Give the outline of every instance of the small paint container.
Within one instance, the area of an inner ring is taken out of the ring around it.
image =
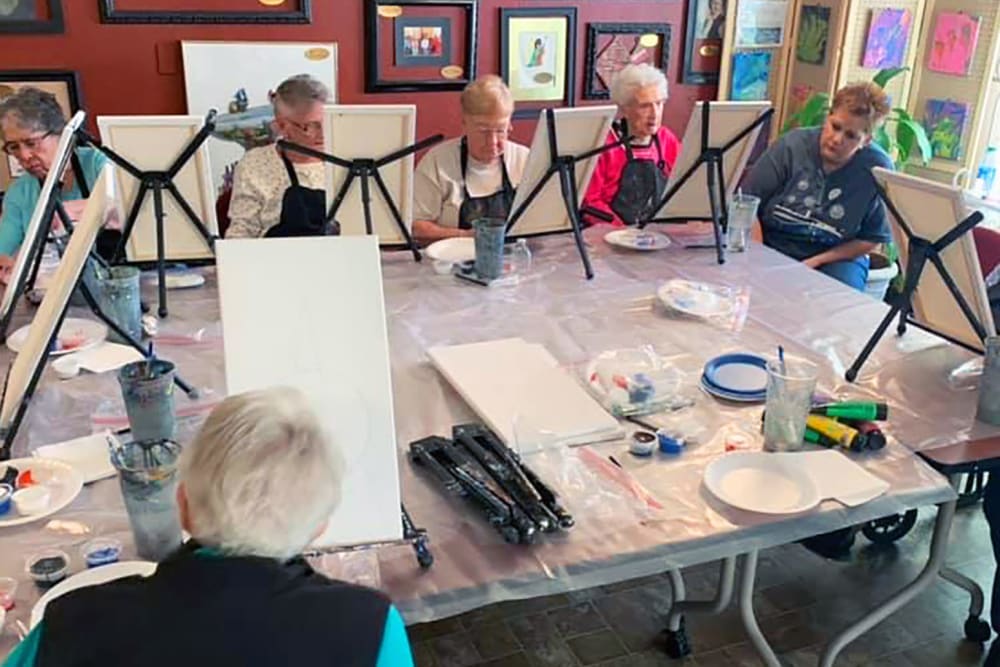
[[[8,484],[0,484],[0,516],[7,514],[11,508],[13,492],[14,492],[13,487]]]
[[[0,577],[0,608],[7,612],[15,606],[15,600],[18,583],[16,579],[9,577]]]
[[[68,573],[70,560],[66,553],[57,549],[46,549],[28,557],[26,568],[27,573],[40,588],[47,588],[64,579]]]
[[[637,431],[633,433],[630,443],[629,450],[633,455],[640,456],[649,456],[655,451],[657,439],[655,435],[647,431]]]
[[[681,454],[684,450],[685,442],[682,434],[675,431],[668,431],[664,429],[659,429],[656,433],[659,449],[664,454],[676,455]]]
[[[81,550],[81,554],[85,561],[88,568],[91,568],[118,562],[122,549],[122,543],[118,540],[111,538],[96,538],[84,544]]]
[[[38,514],[45,511],[48,508],[51,501],[51,490],[44,486],[35,485],[19,489],[13,493],[12,498],[14,504],[18,512],[23,516],[28,516]]]

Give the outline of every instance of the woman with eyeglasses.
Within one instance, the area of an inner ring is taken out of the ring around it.
[[[425,244],[445,238],[472,235],[472,221],[483,217],[507,218],[514,196],[514,189],[520,181],[528,155],[528,148],[508,140],[514,106],[512,95],[500,77],[488,74],[467,85],[461,96],[463,136],[442,143],[430,149],[421,160],[415,171],[413,235],[418,242]]]
[[[5,156],[13,157],[24,172],[10,184],[0,205],[0,282],[5,282],[15,256],[23,241],[44,181],[55,158],[60,135],[67,122],[54,94],[27,86],[0,100],[0,135]],[[76,220],[82,212],[86,202],[72,169],[67,168],[62,181],[60,196],[65,210],[71,220]],[[76,154],[87,187],[95,182],[106,157],[93,148],[77,148]]]
[[[337,234],[337,226],[326,222],[325,192],[323,188],[324,166],[321,160],[291,150],[285,151],[274,144],[248,150],[235,168],[232,195],[228,213],[231,224],[226,232],[226,238],[246,238]],[[330,100],[330,92],[324,83],[304,74],[291,77],[280,84],[271,97],[275,115],[274,126],[279,137],[295,144],[319,151],[324,149],[322,121],[324,104]]]

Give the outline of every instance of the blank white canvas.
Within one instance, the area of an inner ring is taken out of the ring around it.
[[[325,84],[331,92],[330,102],[337,101],[337,45],[333,43],[302,42],[181,41],[188,113],[205,115],[212,107],[225,114],[238,89],[246,89],[249,107],[270,104],[269,93],[288,77],[299,74],[309,74]],[[238,161],[244,152],[238,144],[212,137],[208,141],[212,164],[213,184],[217,189],[221,187],[224,170]]]
[[[361,158],[380,158],[410,146],[415,142],[416,105],[327,105],[324,115],[324,136],[327,153],[346,160]],[[413,154],[384,166],[379,171],[407,229],[412,226],[412,213],[414,158]],[[370,182],[370,206],[374,232],[382,245],[405,244],[405,238],[399,229],[385,200],[373,178]],[[366,233],[362,201],[361,180],[355,178],[336,215],[343,235],[358,235]],[[331,206],[338,191],[347,175],[347,169],[326,162],[325,187],[327,198],[327,207]]]
[[[399,485],[388,346],[378,244],[374,237],[288,238],[225,240],[217,243],[217,261],[228,392],[232,394],[279,385],[295,386],[309,396],[345,459],[346,469],[341,501],[324,534],[315,543],[319,548],[401,538]]]
[[[562,155],[580,155],[604,145],[617,111],[616,106],[593,106],[569,109],[558,109],[554,111],[557,142],[557,151]],[[565,207],[558,176],[554,175],[510,230],[510,236],[516,237],[571,230],[572,226]],[[543,178],[551,163],[548,126],[544,110],[540,115],[521,181],[518,185],[511,212],[517,211],[533,189]],[[575,170],[578,200],[576,206],[581,205],[599,156],[595,156],[577,163]]]
[[[100,116],[97,121],[103,143],[141,170],[167,170],[204,125],[204,119],[198,116]],[[203,143],[173,179],[173,183],[211,235],[218,235],[214,189],[211,182],[211,167],[207,145]],[[165,190],[163,196],[165,257],[169,260],[207,259],[214,256],[212,249],[170,193]],[[156,225],[153,193],[150,189],[143,202],[126,247],[126,256],[131,261],[151,261],[157,259]],[[115,176],[121,197],[123,214],[128,216],[140,188],[140,182],[125,170],[115,166]]]
[[[710,106],[709,135],[709,147],[723,147],[771,107],[770,102],[713,102]],[[708,197],[706,165],[701,165],[675,194],[653,217],[694,218],[711,218],[711,209]],[[695,102],[683,139],[681,152],[670,174],[665,192],[695,164],[701,152],[702,112],[703,102]],[[725,207],[736,188],[755,144],[761,128],[757,127],[726,152],[723,159],[723,172],[725,180]]]

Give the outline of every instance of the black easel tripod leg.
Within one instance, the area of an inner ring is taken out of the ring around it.
[[[140,184],[122,230],[122,235],[112,257],[112,263],[120,262],[125,256],[125,251],[127,243],[131,235],[149,190],[149,184],[143,180]]]
[[[334,221],[341,206],[349,191],[350,187],[354,180],[355,176],[354,171],[348,171],[328,211],[326,221],[330,222]]]
[[[373,235],[374,233],[371,209],[371,198],[369,178],[369,172],[365,170],[360,177],[361,183],[361,187],[362,205],[365,223],[366,234]]]
[[[706,165],[706,174],[707,184],[717,255],[717,261],[720,265],[725,263],[725,257],[722,245],[721,217],[719,209],[720,203],[717,196],[718,191],[717,186],[717,163],[714,159]]]
[[[583,238],[577,205],[577,199],[574,195],[575,187],[570,169],[567,165],[560,165],[559,172],[560,185],[567,213],[570,219],[575,241],[583,264],[586,278],[590,280],[595,276]]]
[[[153,189],[154,212],[156,224],[158,289],[159,303],[158,313],[160,317],[168,316],[165,273],[164,216],[162,193],[160,186],[156,185]]]
[[[200,219],[185,198],[178,190],[172,181],[166,181],[165,186],[169,191],[175,201],[188,218],[191,223],[203,238],[210,249],[214,249],[214,244],[215,238]]]
[[[383,180],[379,171],[376,168],[372,173],[377,186],[386,204],[389,208],[395,222],[402,235],[404,236],[407,245],[413,254],[415,261],[421,261],[422,257],[409,231],[406,227],[403,221],[400,213]]]
[[[869,339],[861,352],[849,369],[845,372],[845,377],[848,382],[853,382],[856,378],[859,371],[898,313],[901,313],[905,319],[905,310],[898,304],[893,306],[882,320],[873,334]]]

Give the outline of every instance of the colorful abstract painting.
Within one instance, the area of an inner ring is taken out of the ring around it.
[[[933,36],[928,65],[928,69],[942,73],[961,76],[965,76],[969,74],[978,39],[981,18],[958,12],[941,12],[937,17],[933,32]]]
[[[796,44],[796,57],[799,61],[810,64],[822,65],[825,61],[830,25],[831,7],[804,5],[801,9],[798,36]]]
[[[768,99],[768,87],[772,56],[771,52],[736,52],[733,57],[731,99],[737,101],[755,101]]]
[[[902,66],[912,25],[912,16],[910,11],[905,9],[881,8],[872,11],[872,16],[865,46],[862,65],[867,68],[880,69]]]
[[[969,104],[949,100],[929,99],[926,105],[926,112],[924,123],[932,148],[934,157],[952,160],[960,160],[962,153],[962,138],[969,111]]]

